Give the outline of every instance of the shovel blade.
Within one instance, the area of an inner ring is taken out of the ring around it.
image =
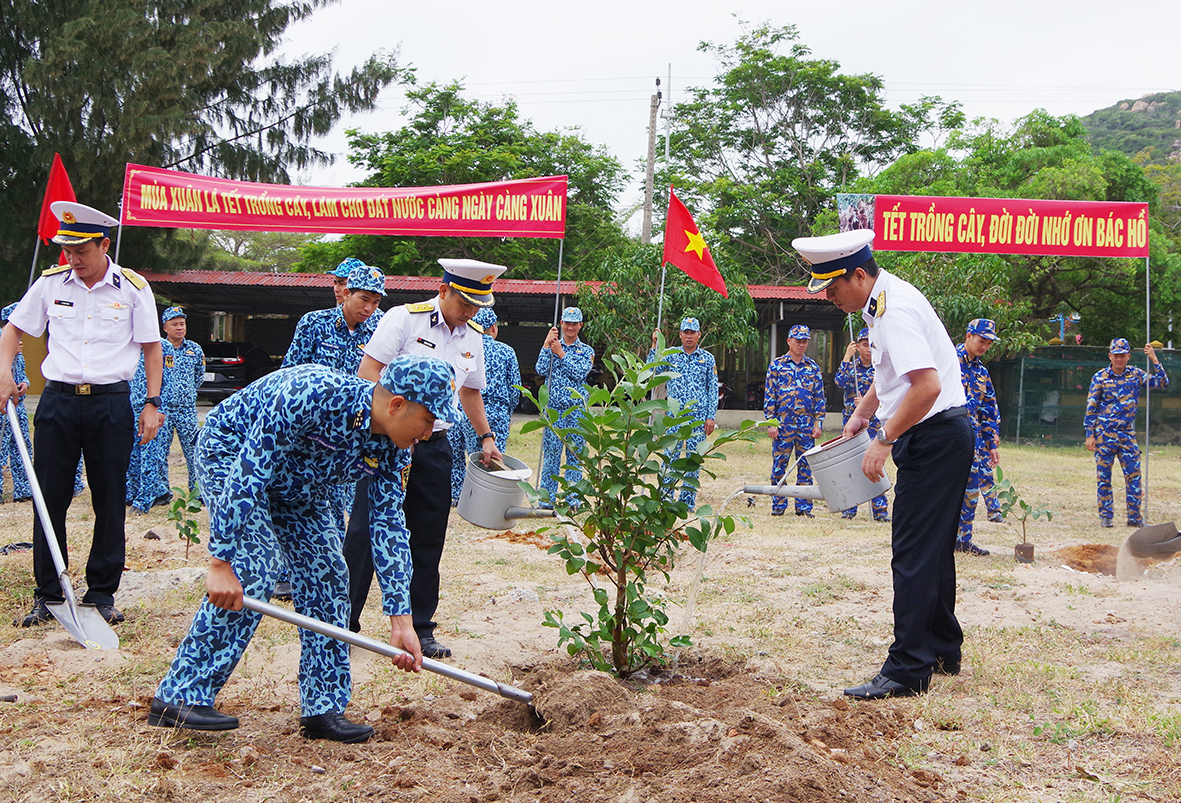
[[[1173,522],[1139,528],[1127,538],[1125,543],[1132,554],[1138,557],[1159,557],[1171,555],[1181,551],[1181,535]]]
[[[94,605],[84,603],[72,605],[66,602],[60,603],[47,603],[48,610],[77,641],[88,649],[117,649],[119,645],[119,638]]]

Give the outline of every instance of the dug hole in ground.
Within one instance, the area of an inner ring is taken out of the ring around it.
[[[1177,744],[1181,737],[1181,567],[1176,560],[1142,562],[1128,582],[1100,573],[1131,529],[1100,529],[1096,512],[1093,458],[1083,450],[1004,446],[1002,464],[1027,501],[1052,508],[1054,520],[1028,523],[1037,561],[1021,566],[1012,559],[1020,525],[977,520],[975,542],[993,551],[990,557],[958,556],[958,612],[966,634],[962,674],[935,678],[925,697],[865,703],[846,700],[840,690],[872,677],[885,655],[892,634],[889,525],[872,522],[867,505],[849,522],[818,504],[815,519],[770,516],[770,498],[739,496],[730,506],[754,525],[712,543],[696,604],[692,638],[672,676],[629,683],[584,670],[557,647],[556,631],[541,626],[544,609],[561,609],[568,618],[594,609],[585,579],[569,576],[537,530],[548,522],[526,520],[511,534],[478,529],[453,515],[444,559],[438,637],[454,650],[454,665],[532,690],[549,722],[540,723],[527,706],[428,674],[406,676],[375,655],[353,650],[354,696],[348,714],[375,726],[378,737],[361,746],[306,741],[298,735],[298,638],[292,626],[267,619],[216,705],[241,719],[240,729],[217,734],[150,728],[146,708],[202,596],[207,530],[188,560],[163,507],[128,521],[128,570],[116,601],[126,614],[119,651],[85,651],[56,623],[25,631],[8,624],[31,605],[31,553],[0,555],[0,695],[17,696],[0,704],[0,799],[19,801],[360,801],[365,800],[496,801],[1096,801],[1181,799]],[[770,442],[733,445],[715,480],[704,480],[700,502],[716,505],[744,484],[768,481]],[[1147,478],[1149,523],[1181,519],[1181,447],[1153,448]],[[653,581],[677,629],[698,560],[688,549],[667,584]],[[0,543],[31,539],[32,506],[0,506]],[[87,492],[71,508],[70,542],[76,568],[89,547],[91,516]],[[536,468],[539,434],[513,435],[508,452]],[[382,639],[389,634],[375,593],[363,620],[365,634]],[[185,474],[174,448],[173,485]],[[1117,513],[1123,512],[1123,487],[1116,471]]]

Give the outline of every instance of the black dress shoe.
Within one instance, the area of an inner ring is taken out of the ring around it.
[[[870,681],[864,684],[844,689],[844,695],[863,700],[876,700],[891,697],[899,697],[914,696],[923,692],[922,691],[894,681],[879,673]]]
[[[432,636],[420,637],[420,644],[422,653],[425,658],[438,659],[451,657],[452,653],[451,649],[441,644]]]
[[[37,598],[35,601],[30,613],[23,617],[13,621],[14,626],[26,628],[46,623],[52,620],[52,616],[47,607],[44,599]]]
[[[880,516],[875,516],[874,521],[878,522],[887,523],[891,523],[891,517],[888,515],[884,515]]]
[[[98,604],[95,607],[104,620],[109,624],[115,624],[125,622],[125,615],[116,607],[112,604],[108,605]]]
[[[272,600],[289,601],[293,599],[291,584],[289,580],[284,580],[277,583],[272,595]]]
[[[814,518],[814,514],[811,511],[797,510],[795,514],[797,516],[805,517],[810,518]]]
[[[961,668],[961,659],[949,656],[945,657],[941,656],[936,658],[936,663],[934,667],[934,673],[942,675],[952,676],[960,674]]]
[[[771,515],[774,516],[782,516],[784,515],[784,511],[772,511]]]
[[[169,704],[157,697],[152,700],[147,723],[152,726],[181,728],[208,731],[232,730],[239,726],[238,718],[220,713],[211,706],[201,705]]]
[[[171,502],[173,496],[170,492],[161,495],[154,499],[149,507],[153,507],[167,505]]]
[[[358,743],[366,741],[374,735],[374,729],[370,726],[352,722],[340,713],[328,713],[319,715],[300,717],[301,733],[306,739],[324,739],[346,743]]]

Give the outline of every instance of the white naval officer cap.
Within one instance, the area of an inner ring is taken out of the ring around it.
[[[835,279],[854,270],[872,258],[871,244],[876,236],[872,230],[862,229],[815,237],[803,237],[794,239],[791,244],[812,269],[807,292],[813,294],[821,292]]]
[[[469,259],[446,259],[442,258],[437,261],[444,268],[443,282],[458,292],[468,302],[479,307],[490,307],[494,305],[494,297],[492,293],[492,283],[507,270],[507,266],[500,265]]]
[[[94,208],[72,201],[53,201],[50,206],[52,212],[59,220],[59,230],[52,240],[55,244],[66,245],[76,245],[91,241],[99,242],[109,236],[109,229],[118,225],[118,220]]]

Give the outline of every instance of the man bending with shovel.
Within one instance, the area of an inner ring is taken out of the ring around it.
[[[422,665],[421,648],[412,623],[409,595],[411,568],[407,529],[402,507],[412,444],[430,435],[435,419],[455,424],[453,369],[438,358],[405,355],[389,362],[376,383],[320,366],[305,365],[272,373],[229,398],[209,414],[198,440],[197,477],[210,517],[208,593],[152,703],[148,720],[150,725],[224,731],[238,727],[238,719],[213,709],[214,699],[241,658],[262,616],[243,607],[243,596],[267,599],[288,564],[295,607],[300,613],[338,627],[349,624],[348,573],[341,550],[343,536],[330,505],[332,485],[368,478],[373,558],[382,590],[384,614],[391,616],[391,644],[410,653],[392,660],[399,669],[418,671]],[[350,699],[351,681],[348,644],[302,629],[299,669],[302,735],[351,743],[365,741],[373,735],[372,727],[352,722],[342,715]]]

